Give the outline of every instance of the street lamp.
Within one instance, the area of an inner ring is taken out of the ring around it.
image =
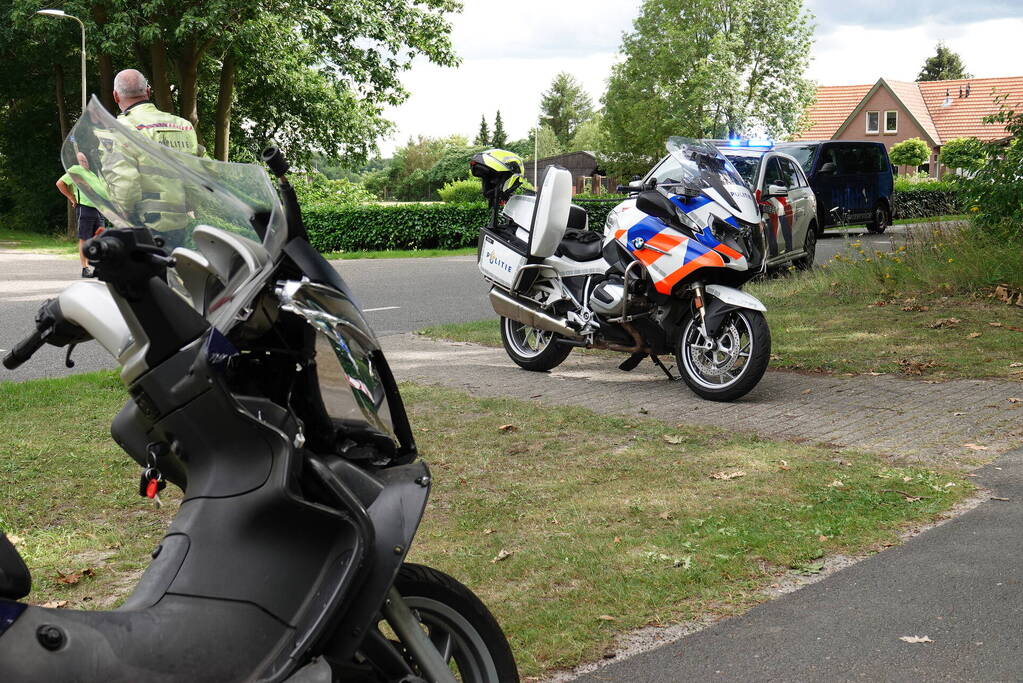
[[[85,30],[84,23],[78,18],[72,15],[66,14],[63,10],[55,9],[43,9],[37,11],[36,14],[72,19],[78,22],[81,28],[81,82],[82,104],[82,114],[84,115],[87,104],[86,66],[86,57]]]
[[[534,177],[533,182],[535,191],[539,183],[537,165],[538,167],[538,142],[539,134],[542,123],[541,123],[535,128],[534,141]],[[554,118],[553,116],[541,114],[538,119],[539,123],[545,120],[550,120]]]

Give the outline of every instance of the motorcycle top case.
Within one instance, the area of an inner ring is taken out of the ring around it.
[[[479,254],[478,267],[485,278],[511,291],[519,270],[526,263],[526,257],[524,251],[520,252],[489,230],[485,229],[482,233]]]

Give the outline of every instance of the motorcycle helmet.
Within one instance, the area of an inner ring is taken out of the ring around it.
[[[517,188],[521,186],[525,181],[523,160],[520,156],[510,151],[499,149],[490,149],[474,155],[470,161],[470,170],[472,175],[481,179],[483,187],[483,194],[490,201],[505,202]]]

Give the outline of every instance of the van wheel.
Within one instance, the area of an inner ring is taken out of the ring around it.
[[[882,205],[878,205],[874,209],[871,222],[867,224],[867,232],[874,234],[882,234],[890,224],[890,217],[886,208]]]

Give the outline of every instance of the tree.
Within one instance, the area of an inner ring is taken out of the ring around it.
[[[565,72],[561,72],[556,75],[547,91],[543,95],[541,103],[541,113],[546,119],[561,145],[567,145],[570,141],[579,125],[592,116],[592,102],[589,96],[573,76]]]
[[[507,134],[504,128],[503,122],[500,110],[497,110],[494,123],[494,131],[491,143],[494,147],[503,148],[507,143]]]
[[[978,171],[984,166],[988,159],[988,146],[976,137],[961,137],[950,140],[942,145],[938,161],[949,169],[963,169],[969,171]]]
[[[529,143],[530,144],[528,155],[531,160],[535,149],[538,155],[537,159],[543,159],[563,153],[563,148],[554,131],[550,125],[545,124],[531,132]],[[534,146],[534,137],[536,141]]]
[[[926,162],[930,158],[931,150],[922,139],[914,137],[893,145],[889,152],[890,161],[893,165],[900,166],[909,166],[915,168]]]
[[[598,154],[602,152],[606,144],[605,133],[603,128],[602,117],[598,114],[592,118],[579,126],[569,145],[565,149],[566,152],[578,151],[586,151]]]
[[[1023,174],[1019,173],[1023,166],[1023,111],[1017,111],[1007,105],[1007,95],[999,97],[1000,112],[985,118],[985,122],[1004,126],[1009,138],[1007,143],[990,143],[990,162],[983,166],[974,178],[966,183],[967,205],[977,224],[1002,238],[1023,242],[1023,204],[1020,200],[1023,195]]]
[[[480,129],[474,141],[476,145],[481,145],[485,146],[490,144],[490,135],[484,113],[481,117]]]
[[[610,167],[618,173],[644,173],[664,152],[664,141],[673,134],[694,137],[720,137],[751,130],[778,138],[794,130],[813,95],[813,85],[803,77],[809,57],[813,28],[800,0],[645,0],[631,32],[625,35],[620,50],[625,59],[613,67],[604,99],[603,126],[608,136],[606,155]]]
[[[948,48],[943,42],[939,42],[936,47],[936,54],[926,59],[916,81],[928,81],[951,80],[968,79],[972,76],[967,72],[960,56]]]

